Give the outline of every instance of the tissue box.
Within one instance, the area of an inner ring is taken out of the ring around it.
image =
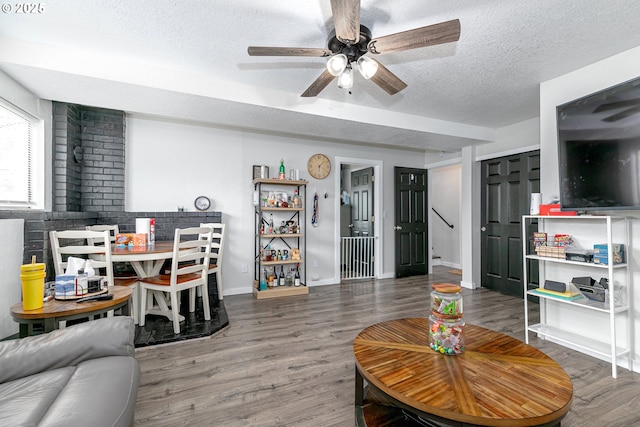
[[[601,264],[608,265],[608,244],[594,244],[593,255],[593,262],[597,264]],[[625,249],[624,244],[614,243],[613,242],[612,247],[613,264],[619,264],[625,262]]]
[[[55,283],[55,297],[63,299],[68,297],[82,296],[88,294],[88,280],[87,276],[83,274],[84,275],[57,275]]]
[[[116,247],[146,247],[147,234],[125,233],[121,234],[116,234]]]

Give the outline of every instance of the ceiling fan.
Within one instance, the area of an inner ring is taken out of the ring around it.
[[[373,38],[370,30],[365,26],[360,24],[360,0],[330,0],[335,29],[329,34],[328,48],[307,48],[248,46],[249,56],[288,56],[329,57],[326,70],[302,93],[301,97],[312,97],[318,95],[334,78],[338,77],[338,86],[349,90],[353,84],[353,68],[357,68],[364,77],[371,80],[390,95],[398,93],[408,85],[376,60],[365,54],[377,55],[458,41],[460,34],[460,23],[457,19],[380,37]]]

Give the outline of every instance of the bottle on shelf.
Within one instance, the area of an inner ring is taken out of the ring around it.
[[[299,287],[301,284],[299,269],[299,264],[296,264],[296,269],[294,277],[294,285],[295,287]]]
[[[285,278],[285,285],[288,286],[293,286],[294,276],[295,275],[293,267],[291,267],[286,277]]]
[[[282,180],[286,179],[286,172],[283,159],[282,158],[280,162],[279,173],[279,179]]]
[[[280,286],[285,286],[285,279],[284,270],[284,266],[282,266],[281,269],[279,277],[278,284]]]
[[[275,287],[275,276],[273,268],[270,268],[269,271],[268,275],[268,279],[267,284],[268,282],[268,287],[272,288]]]
[[[263,268],[261,272],[259,284],[259,290],[265,290],[267,286],[267,277],[266,268]]]
[[[269,234],[273,234],[274,230],[274,222],[273,215],[271,212],[269,220],[269,227],[268,232]]]
[[[296,188],[294,191],[293,201],[292,201],[294,209],[295,208],[300,208],[302,207],[301,200],[300,195],[299,197],[298,191]]]

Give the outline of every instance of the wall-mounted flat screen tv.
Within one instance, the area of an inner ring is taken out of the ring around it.
[[[640,209],[640,78],[638,78],[557,107],[558,149],[560,188],[560,203],[563,210],[579,210]]]

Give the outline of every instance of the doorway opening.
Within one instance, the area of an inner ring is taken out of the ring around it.
[[[336,205],[336,216],[339,220],[337,230],[336,266],[337,270],[336,274],[341,280],[349,280],[379,277],[382,259],[381,242],[381,222],[380,208],[381,202],[382,162],[362,159],[346,158],[336,158],[336,163],[340,171],[340,177],[336,184],[336,193],[340,195]]]

